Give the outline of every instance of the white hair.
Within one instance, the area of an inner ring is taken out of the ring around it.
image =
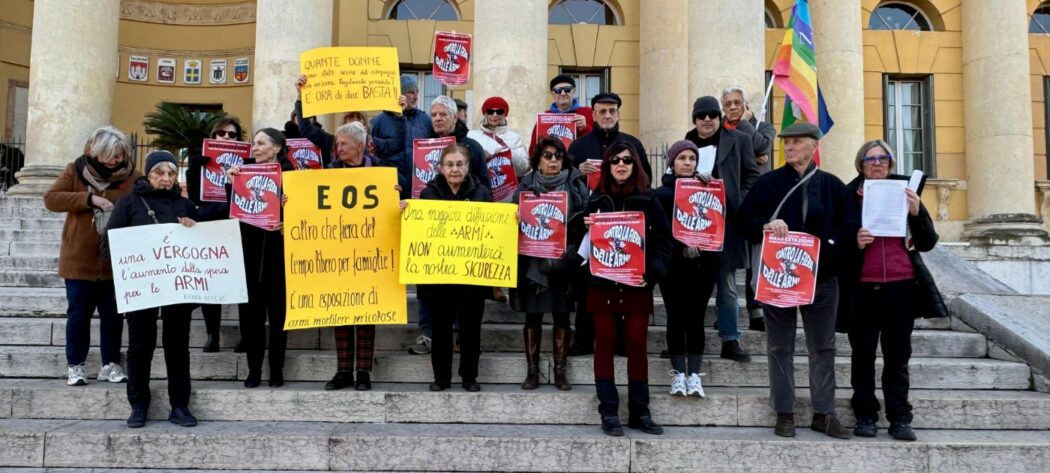
[[[161,161],[154,165],[148,172],[151,173],[155,170],[159,168],[166,168],[171,171],[177,173],[178,171],[177,166],[173,163],[169,161]]]
[[[721,97],[721,101],[724,102],[725,96],[731,93],[740,93],[741,97],[745,104],[749,104],[746,93],[743,87],[737,85],[733,85],[727,87],[722,90]]]
[[[454,100],[448,96],[442,95],[438,95],[431,103],[431,109],[436,105],[441,105],[445,107],[450,115],[456,115],[458,108]]]
[[[94,158],[102,163],[108,163],[112,161],[117,153],[118,149],[122,150],[124,159],[130,160],[131,156],[131,151],[127,136],[117,128],[110,126],[95,129],[85,146],[84,153]]]
[[[342,125],[335,130],[335,135],[349,137],[354,143],[366,143],[368,135],[367,131],[363,124],[357,121],[353,121]]]

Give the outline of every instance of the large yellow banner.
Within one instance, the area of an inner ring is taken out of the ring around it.
[[[286,330],[329,326],[408,323],[406,287],[398,282],[398,242],[400,227],[396,169],[389,167],[317,170],[284,173],[283,181],[288,200],[284,208],[284,229],[287,303]]]
[[[323,47],[306,51],[300,54],[300,73],[307,77],[307,84],[301,90],[303,115],[308,117],[325,114],[355,111],[384,110],[402,112],[397,100],[401,93],[397,49],[392,47]]]
[[[512,204],[412,199],[402,214],[400,248],[402,257],[399,280],[403,284],[460,284],[502,287],[516,287],[517,263],[518,225],[516,215],[517,205]]]

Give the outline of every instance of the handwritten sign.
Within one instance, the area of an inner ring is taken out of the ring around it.
[[[275,230],[281,221],[281,195],[282,175],[280,165],[276,163],[243,165],[239,174],[233,177],[231,189],[232,193],[229,217],[269,231]]]
[[[641,287],[645,285],[644,277],[645,267],[645,215],[641,212],[592,213],[594,221],[590,228],[591,248],[589,261],[590,271],[592,275],[627,285]]]
[[[454,136],[445,136],[447,137],[428,139],[419,139],[413,140],[413,166],[412,189],[412,197],[417,198],[430,180],[432,180],[438,173],[438,167],[440,160],[441,150],[449,145],[457,143]]]
[[[289,156],[297,170],[314,169],[321,169],[323,166],[320,148],[313,144],[309,139],[303,138],[295,138],[293,139],[287,139],[286,143],[289,149]]]
[[[726,224],[725,217],[726,199],[723,181],[715,178],[706,184],[698,179],[676,179],[672,225],[672,236],[685,245],[707,251],[722,251]]]
[[[401,231],[401,255],[400,280],[402,284],[459,284],[502,287],[515,287],[517,275],[517,240],[518,225],[515,215],[517,208],[515,204],[432,200],[412,200],[402,214]]]
[[[285,193],[289,196],[285,208],[285,224],[284,228],[287,305],[285,330],[351,325],[407,324],[407,297],[405,287],[397,282],[399,216],[396,168],[375,167],[358,169],[330,169],[306,173],[293,171],[285,176]]]
[[[185,227],[179,224],[158,224],[115,229],[108,232],[118,310],[122,313],[175,304],[190,303],[224,304],[243,303],[248,301],[239,223],[232,219],[198,223],[191,227]]]
[[[757,301],[778,307],[792,307],[810,304],[814,301],[819,259],[820,239],[810,234],[799,232],[788,232],[787,236],[781,238],[774,236],[772,232],[765,231],[761,248],[761,257],[755,297]]]
[[[560,138],[567,149],[576,138],[576,128],[574,120],[574,114],[564,113],[542,113],[537,115],[537,122],[538,136],[543,137],[547,136]]]
[[[536,195],[532,192],[523,192],[519,194],[520,231],[519,236],[519,253],[523,255],[541,258],[560,258],[566,250],[567,242],[567,231],[568,195],[564,190]]]
[[[435,47],[432,71],[434,79],[443,84],[451,86],[463,85],[469,81],[470,60],[472,45],[472,35],[449,32],[436,32],[434,43]]]
[[[307,83],[300,91],[304,117],[352,111],[383,110],[402,112],[397,100],[400,95],[400,76],[397,49],[392,47],[326,47],[311,49],[300,54],[300,73],[307,77]]]
[[[232,166],[240,166],[250,155],[251,144],[245,142],[225,141],[209,139],[204,139],[203,144],[202,155],[211,159],[203,168],[201,175],[201,201],[226,202],[227,198],[225,188],[227,182],[226,170]]]

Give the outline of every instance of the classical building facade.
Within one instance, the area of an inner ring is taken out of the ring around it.
[[[257,128],[284,124],[293,105],[299,52],[319,46],[390,46],[398,49],[402,71],[419,74],[424,102],[442,92],[468,101],[472,123],[479,119],[475,105],[494,94],[509,99],[511,126],[527,132],[537,113],[549,106],[548,79],[560,71],[576,75],[581,101],[604,89],[623,96],[622,127],[654,149],[678,139],[691,127],[689,113],[692,100],[730,85],[744,85],[756,113],[795,0],[316,0],[239,2],[235,0],[4,0],[0,15],[0,81],[8,90],[0,96],[0,127],[6,141],[26,137],[26,165],[14,193],[39,193],[80,150],[91,129],[110,123],[127,131],[142,131],[142,117],[163,100],[202,110],[225,110]],[[932,178],[923,197],[946,239],[1040,241],[1047,227],[1039,218],[1049,212],[1046,97],[1050,88],[1050,3],[1037,0],[811,0],[819,80],[836,125],[823,142],[823,167],[847,179],[854,176],[853,154],[864,139],[885,138],[896,148],[903,172],[920,168]],[[429,76],[434,31],[473,33],[475,45],[471,83],[451,89],[440,85]],[[775,88],[766,116],[779,126],[784,94]]]

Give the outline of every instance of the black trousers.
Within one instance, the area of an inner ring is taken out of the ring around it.
[[[129,336],[129,345],[127,353],[127,395],[129,403],[133,406],[149,407],[151,396],[149,385],[152,361],[157,342],[157,325],[158,311],[163,321],[163,331],[162,340],[167,373],[169,401],[172,408],[188,406],[190,391],[189,352],[188,348],[191,313],[195,305],[187,304],[160,307],[131,312],[126,314]]]
[[[262,281],[249,281],[247,286],[249,302],[238,306],[241,320],[241,329],[247,356],[249,371],[260,372],[267,345],[269,339],[269,365],[271,372],[283,370],[287,339],[287,334],[284,330],[286,307],[285,280],[282,274],[267,274]],[[267,338],[267,322],[269,322]]]
[[[433,336],[432,341],[431,360],[435,383],[446,385],[451,385],[451,370],[453,358],[453,327],[458,318],[460,353],[460,363],[458,373],[464,382],[473,382],[477,381],[480,352],[480,342],[481,322],[484,309],[484,300],[479,298],[454,300],[445,298],[429,298],[428,302],[432,315]]]
[[[671,356],[700,355],[704,354],[705,340],[704,321],[709,300],[714,290],[719,271],[720,259],[718,253],[702,252],[697,261],[687,260],[676,257],[672,259],[668,276],[659,284],[667,315],[667,328],[666,333],[668,352]]]
[[[876,351],[880,338],[884,364],[882,376],[882,386],[885,403],[886,418],[891,421],[912,422],[912,407],[908,401],[909,381],[908,365],[912,351],[911,336],[914,325],[912,309],[915,284],[914,279],[887,283],[859,283],[849,334],[849,339],[852,349],[851,382],[854,392],[851,405],[857,418],[877,420],[880,404],[875,395],[875,369]]]

